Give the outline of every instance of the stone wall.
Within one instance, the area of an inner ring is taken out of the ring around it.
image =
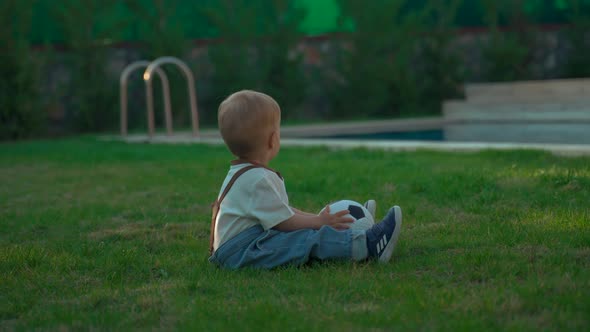
[[[536,38],[536,46],[530,59],[530,79],[547,79],[563,77],[563,66],[570,51],[567,40],[563,32],[558,29],[553,28],[540,31]],[[291,55],[302,54],[302,70],[309,74],[337,70],[332,60],[337,53],[352,46],[346,44],[345,37],[338,35],[304,38]],[[466,74],[466,82],[481,82],[486,80],[483,69],[484,63],[482,47],[491,36],[486,30],[461,31],[452,43],[452,47],[460,58]],[[210,101],[212,88],[211,78],[214,73],[208,55],[209,47],[220,41],[196,41],[184,59],[194,71],[197,83],[197,95],[200,111],[209,113],[217,111]],[[143,60],[137,47],[130,45],[121,45],[110,50],[108,59],[107,72],[113,77],[112,85],[118,96],[118,77],[126,65],[137,60]],[[67,84],[70,76],[62,58],[64,53],[57,51],[50,67],[45,74],[44,93],[51,95],[59,94],[60,88]],[[318,82],[311,80],[308,85],[308,99],[302,108],[305,118],[320,118],[325,109],[329,107],[325,97],[325,82]],[[135,91],[130,94],[130,110],[132,119],[142,113],[145,106],[143,99],[144,93],[139,87],[140,74],[136,73],[131,79],[136,81]],[[50,119],[58,130],[66,111],[63,100],[59,98],[50,103],[47,110]],[[173,110],[175,117],[188,118],[188,110]],[[171,90],[186,89],[183,82],[175,82]],[[175,101],[175,108],[184,107],[184,101]]]

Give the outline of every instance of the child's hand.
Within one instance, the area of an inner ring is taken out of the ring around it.
[[[339,230],[344,230],[349,228],[350,223],[354,222],[354,219],[347,217],[343,217],[351,212],[347,210],[343,210],[333,214],[330,213],[330,209],[329,204],[319,215],[324,223],[324,224],[332,227]]]

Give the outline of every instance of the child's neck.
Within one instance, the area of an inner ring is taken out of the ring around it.
[[[254,164],[258,164],[263,166],[268,167],[269,161],[270,163],[270,158],[269,158],[265,156],[251,156],[246,158],[244,157],[238,157],[238,160],[242,162],[248,162]]]

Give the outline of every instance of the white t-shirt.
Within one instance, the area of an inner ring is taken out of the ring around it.
[[[273,171],[263,168],[255,168],[245,172],[238,178],[230,189],[221,203],[215,225],[215,238],[213,246],[215,250],[227,241],[245,230],[256,225],[260,225],[266,230],[270,229],[293,216],[294,212],[290,207],[284,183],[282,179]],[[231,166],[219,193],[218,198],[236,172],[251,164],[239,164]]]

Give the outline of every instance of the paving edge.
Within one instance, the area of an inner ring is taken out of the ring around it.
[[[582,144],[557,144],[525,143],[500,143],[478,142],[447,142],[425,141],[403,141],[381,140],[360,140],[338,139],[306,139],[286,138],[281,140],[281,145],[286,147],[290,146],[295,147],[326,147],[336,149],[353,149],[357,148],[378,149],[392,151],[404,151],[431,150],[457,152],[475,152],[483,150],[538,150],[550,152],[555,155],[562,156],[590,156],[590,145]],[[223,145],[223,140],[219,138],[197,138],[190,136],[156,136],[151,139],[146,135],[132,135],[127,137],[115,136],[104,136],[99,138],[103,140],[118,141],[123,141],[128,143],[175,144],[198,144],[219,145]]]

